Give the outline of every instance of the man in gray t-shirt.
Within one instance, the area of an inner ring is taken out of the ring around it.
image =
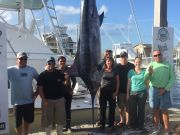
[[[16,65],[11,67],[8,67],[8,79],[10,83],[11,89],[11,104],[13,105],[15,112],[15,120],[16,126],[15,130],[17,135],[19,135],[23,133],[25,135],[27,135],[29,124],[33,122],[34,120],[34,100],[35,94],[37,97],[37,92],[34,93],[32,83],[33,79],[37,80],[38,78],[38,74],[36,70],[34,68],[27,65],[27,54],[24,52],[19,52],[17,55]]]

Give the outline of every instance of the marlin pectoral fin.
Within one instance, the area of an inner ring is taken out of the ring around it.
[[[103,11],[99,17],[100,22],[99,20],[100,23],[99,24],[100,27],[102,25],[104,17],[104,13]]]

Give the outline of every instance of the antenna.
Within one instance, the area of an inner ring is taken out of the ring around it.
[[[120,31],[123,36],[127,41],[129,43],[131,43],[128,36],[126,36],[124,32],[123,32],[121,28]]]
[[[146,58],[146,53],[144,49],[143,44],[142,37],[140,33],[139,26],[138,26],[134,12],[131,0],[129,0],[129,5],[130,3],[131,10],[134,20],[138,34],[139,39],[143,50],[144,55],[146,59],[146,63],[148,63],[147,56]]]
[[[132,14],[133,16],[136,27],[139,39],[141,44],[143,43],[141,33],[140,35],[139,27],[136,21],[136,19],[133,8],[131,1],[132,0],[129,0],[130,5]]]
[[[115,42],[109,34],[110,33],[107,33],[104,29],[102,25],[101,28],[103,31],[113,44],[115,44]]]

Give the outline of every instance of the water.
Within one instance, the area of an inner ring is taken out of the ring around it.
[[[173,103],[173,107],[178,108],[180,108],[180,66],[175,66],[175,70],[176,80],[173,88],[172,97]]]

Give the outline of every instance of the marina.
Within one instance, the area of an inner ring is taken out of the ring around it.
[[[28,55],[28,65],[35,67],[38,73],[42,72],[46,63],[46,59],[51,56],[55,57],[56,61],[59,56],[65,56],[67,60],[67,65],[72,65],[74,62],[78,68],[79,77],[77,77],[78,82],[77,83],[73,95],[72,108],[71,106],[72,114],[72,133],[66,132],[62,134],[81,135],[105,135],[109,134],[114,135],[149,135],[153,129],[152,120],[152,111],[149,107],[148,101],[146,105],[145,126],[148,132],[142,134],[140,131],[124,128],[120,128],[116,125],[114,130],[107,129],[102,132],[96,124],[93,128],[92,113],[92,97],[95,96],[94,111],[95,117],[93,118],[97,121],[98,110],[99,106],[97,103],[97,96],[92,94],[92,92],[96,87],[95,82],[99,79],[95,77],[97,72],[94,72],[94,67],[97,66],[97,62],[103,53],[101,49],[100,38],[100,29],[99,25],[92,25],[88,31],[86,26],[93,23],[91,18],[89,21],[82,21],[83,18],[80,19],[80,27],[82,31],[77,31],[77,40],[75,41],[67,32],[68,27],[60,24],[56,12],[56,5],[54,5],[53,0],[48,1],[44,0],[30,1],[35,3],[29,3],[23,0],[16,2],[12,0],[0,1],[0,8],[2,8],[0,16],[1,21],[6,29],[7,60],[7,66],[11,66],[16,64],[16,53],[20,51],[25,51]],[[143,44],[138,26],[136,23],[138,35],[140,39],[140,43],[135,45],[131,44],[129,39],[127,43],[116,43],[113,41],[111,49],[113,50],[113,56],[117,62],[121,51],[126,51],[129,55],[129,61],[133,61],[136,56],[142,56],[143,60],[143,67],[146,67],[152,60],[151,52],[153,48],[151,43],[149,44]],[[173,56],[173,62],[176,75],[176,81],[171,93],[173,107],[169,110],[170,114],[170,125],[171,129],[180,122],[180,68],[179,64],[180,58],[180,52],[178,46],[173,51]],[[45,135],[45,131],[41,127],[41,99],[39,95],[35,101],[35,121],[31,126],[28,135]],[[14,114],[10,99],[11,99],[11,89],[8,89],[8,101],[9,135],[14,135]],[[38,17],[34,16],[35,10],[44,10],[46,13],[46,18],[50,19],[46,23],[51,25],[45,26],[49,30],[40,31],[41,26],[38,25]],[[3,14],[9,10],[15,11],[17,15],[18,24],[14,25],[9,24],[4,18]],[[29,10],[32,16],[28,21],[30,25],[28,28],[26,24],[27,20],[25,10]],[[101,26],[104,16],[104,11],[97,20],[92,20],[98,22]],[[119,122],[118,108],[116,108],[116,122]],[[91,76],[85,77],[84,76],[89,74],[82,72],[87,70],[87,69]],[[89,37],[93,37],[93,43],[89,42]],[[83,55],[86,50],[91,56]],[[78,52],[78,44],[82,48]],[[56,135],[55,129],[51,135]],[[33,86],[35,91],[36,87],[34,82]],[[87,14],[82,17],[86,18]],[[96,16],[96,12],[92,15]],[[91,84],[86,83],[91,81]],[[89,67],[87,68],[84,70],[84,67]],[[85,37],[84,35],[89,35]]]
[[[95,125],[94,129],[92,123],[92,116],[91,101],[90,94],[86,95],[87,93],[85,95],[81,94],[82,95],[78,101],[76,96],[75,95],[72,104],[72,133],[64,132],[64,134],[79,135],[92,135],[90,134],[97,135],[104,135],[108,134],[117,135],[150,135],[148,134],[153,130],[152,119],[152,111],[149,107],[148,101],[146,105],[145,125],[146,129],[150,132],[145,134],[136,132],[136,130],[132,130],[120,129],[117,125],[115,131],[106,130],[104,131],[99,130],[99,127]],[[176,67],[176,82],[173,89],[173,94],[172,98],[173,100],[173,104],[172,108],[169,109],[170,117],[170,125],[171,129],[180,122],[180,84],[179,86],[180,81],[180,77],[179,75],[180,71],[180,67]],[[45,130],[41,128],[41,107],[40,109],[41,100],[37,98],[36,102],[35,121],[31,126],[30,133],[29,135],[45,135],[44,131]],[[13,112],[10,108],[9,119],[11,135],[13,135],[14,131],[13,132],[14,122]],[[97,110],[98,106],[99,105],[95,104],[95,119],[97,122]],[[116,122],[119,121],[118,111],[116,107]],[[54,132],[54,135],[56,135],[56,132]]]

